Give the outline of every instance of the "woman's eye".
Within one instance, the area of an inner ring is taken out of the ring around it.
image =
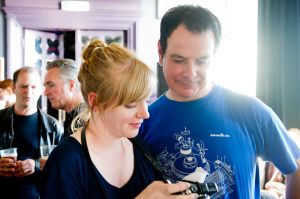
[[[127,108],[132,108],[136,107],[136,103],[131,103],[124,106]]]
[[[154,98],[152,97],[150,97],[146,99],[145,102],[145,103],[149,105],[150,104],[154,101]]]

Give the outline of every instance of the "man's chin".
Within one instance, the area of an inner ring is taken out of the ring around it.
[[[60,108],[56,105],[51,103],[51,108],[55,109],[59,109]]]

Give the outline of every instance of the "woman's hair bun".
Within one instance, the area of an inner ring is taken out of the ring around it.
[[[91,55],[95,50],[99,48],[103,48],[107,46],[108,45],[104,42],[98,39],[96,40],[90,40],[87,44],[84,50],[83,51],[82,55],[83,61],[84,61],[88,60]]]

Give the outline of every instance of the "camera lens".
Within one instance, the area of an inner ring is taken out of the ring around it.
[[[191,192],[193,193],[197,193],[198,191],[198,189],[196,185],[192,184],[190,188]]]

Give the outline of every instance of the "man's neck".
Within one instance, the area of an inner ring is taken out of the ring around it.
[[[213,88],[214,87],[214,83],[210,81],[207,81],[205,84],[197,94],[193,96],[183,97],[179,95],[176,95],[176,93],[171,91],[170,89],[166,92],[166,96],[167,98],[175,101],[186,102],[196,100],[204,97],[208,95]]]
[[[26,115],[24,116],[28,115],[31,115],[36,112],[37,112],[37,108],[36,106],[34,107],[26,107],[18,106],[16,103],[14,106],[14,112],[18,115]]]
[[[81,99],[75,99],[73,100],[66,106],[64,110],[68,113],[69,113],[75,109],[79,104],[83,102],[83,100]]]

